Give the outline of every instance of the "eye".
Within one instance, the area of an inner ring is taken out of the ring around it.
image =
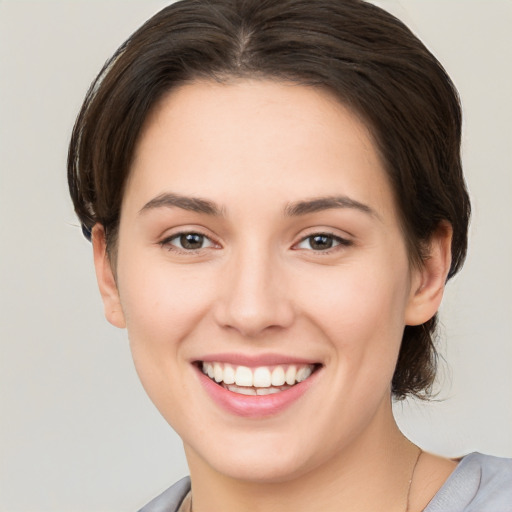
[[[296,247],[300,249],[306,249],[316,251],[328,251],[328,250],[341,245],[347,246],[352,245],[350,241],[334,235],[330,234],[321,233],[317,233],[309,236],[303,239],[299,243]]]
[[[186,232],[182,233],[179,233],[162,241],[160,245],[169,247],[171,249],[176,249],[184,251],[193,251],[215,246],[215,244],[207,237],[199,233],[191,232]]]

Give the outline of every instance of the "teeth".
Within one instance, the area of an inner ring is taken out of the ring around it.
[[[271,374],[269,369],[265,367],[259,367],[254,371],[253,378],[253,386],[260,388],[265,388],[270,387],[271,383],[272,383],[271,378]]]
[[[202,371],[217,383],[223,383],[225,387],[233,391],[244,394],[259,395],[275,393],[279,392],[307,379],[313,373],[314,365],[296,365],[268,367],[264,366],[255,368],[251,368],[244,366],[239,366],[235,367],[229,364],[217,362],[202,362]]]
[[[270,387],[268,388],[259,388],[256,390],[256,394],[259,395],[266,395],[278,393],[282,391],[283,389],[278,388],[274,387]]]
[[[218,363],[214,363],[213,367],[214,373],[214,378],[216,382],[220,382],[223,381],[223,371],[222,366]]]
[[[286,371],[285,378],[287,385],[291,385],[295,384],[296,372],[296,368],[294,365],[290,365]]]
[[[272,386],[280,386],[284,385],[286,381],[284,369],[280,366],[277,366],[272,372],[271,378],[271,382]]]
[[[228,388],[227,389],[236,393],[246,395],[256,395],[257,393],[255,388],[251,387],[243,387],[235,385],[230,385],[226,387]]]
[[[313,370],[309,367],[301,367],[297,373],[296,378],[296,382],[301,382],[308,378],[311,374]]]
[[[240,394],[249,395],[264,395],[275,394],[290,388],[290,386],[284,386],[281,388],[275,387],[261,388],[249,387],[245,387],[234,385],[224,385],[224,387],[230,391]]]
[[[234,384],[235,382],[235,371],[233,367],[229,365],[224,365],[224,369],[223,382],[226,384]]]
[[[236,370],[235,375],[235,382],[237,386],[249,386],[249,387],[253,385],[253,375],[251,369],[243,366],[239,366]]]

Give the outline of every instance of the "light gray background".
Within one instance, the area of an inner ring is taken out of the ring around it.
[[[66,194],[65,169],[67,145],[73,122],[89,83],[105,60],[130,33],[167,2],[152,0],[122,1],[36,1],[0,0],[0,343],[0,511],[133,511],[187,471],[179,440],[144,395],[134,372],[124,332],[112,328],[104,319],[93,271],[90,245],[82,238]],[[400,424],[415,442],[430,450],[453,457],[474,450],[512,457],[512,330],[511,326],[512,300],[512,160],[511,156],[512,82],[512,3],[508,0],[385,0],[378,2],[408,23],[444,64],[461,92],[465,111],[464,162],[474,207],[470,254],[464,272],[449,285],[442,310],[442,348],[450,369],[443,372],[443,402],[427,404],[406,403],[397,407]]]

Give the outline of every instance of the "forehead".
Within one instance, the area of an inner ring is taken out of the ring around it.
[[[200,195],[222,203],[246,192],[252,200],[257,192],[270,194],[280,202],[293,201],[300,195],[309,197],[342,194],[374,203],[380,208],[390,208],[389,184],[370,132],[361,120],[327,91],[291,83],[266,80],[240,80],[223,84],[208,82],[196,82],[175,88],[157,104],[142,129],[135,152],[126,194],[131,196],[135,190],[141,201],[165,192]]]

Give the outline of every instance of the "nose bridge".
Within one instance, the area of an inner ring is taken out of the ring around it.
[[[293,310],[285,282],[285,278],[279,263],[279,259],[268,247],[264,248],[253,239],[243,244],[234,251],[230,259],[223,284],[223,291],[218,305],[217,320],[222,326],[232,328],[236,330],[245,336],[255,337],[270,328],[286,327],[292,322]]]

